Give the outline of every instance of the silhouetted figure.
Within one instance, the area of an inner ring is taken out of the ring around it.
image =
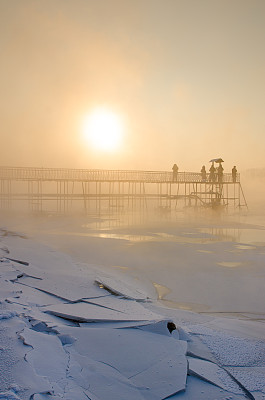
[[[173,181],[177,181],[178,177],[178,168],[177,164],[174,164],[172,168],[173,174]]]
[[[209,181],[211,182],[215,182],[216,179],[215,174],[215,168],[213,162],[209,170],[210,174],[209,175]]]
[[[220,163],[217,170],[218,178],[218,182],[221,183],[222,183],[223,179],[223,172],[224,168],[223,168],[221,163]]]
[[[207,175],[206,170],[204,164],[201,169],[201,177],[203,182],[207,181],[206,180]]]
[[[170,335],[175,329],[176,331],[176,325],[172,322],[168,322],[167,325],[168,331],[169,329]]]
[[[235,183],[237,178],[237,170],[235,165],[232,169],[232,177],[233,183]]]

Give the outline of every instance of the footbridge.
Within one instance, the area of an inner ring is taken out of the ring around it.
[[[162,210],[169,210],[179,207],[210,207],[214,208],[241,207],[247,207],[246,201],[240,181],[240,174],[233,180],[232,174],[224,173],[221,180],[217,177],[210,177],[208,173],[203,179],[199,172],[179,172],[174,178],[171,171],[118,170],[47,168],[20,167],[0,167],[0,209],[27,209],[37,212],[49,212],[64,213],[77,211],[92,212],[106,210],[145,209],[152,207]]]

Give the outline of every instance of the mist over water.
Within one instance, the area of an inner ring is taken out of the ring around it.
[[[2,216],[2,221],[11,229],[17,230],[46,243],[57,250],[67,253],[78,262],[97,265],[114,273],[127,274],[150,283],[156,288],[158,298],[164,306],[181,308],[202,312],[240,314],[247,318],[264,318],[265,248],[265,213],[253,193],[249,210],[232,210],[222,213],[218,213],[212,210],[174,209],[167,213],[152,212],[115,214],[111,215],[69,216],[41,215],[33,217],[28,215],[17,215],[12,218]],[[251,192],[251,184],[246,192]]]

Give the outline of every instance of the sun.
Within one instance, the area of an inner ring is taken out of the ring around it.
[[[111,111],[106,109],[100,108],[101,109],[96,109],[84,119],[83,128],[83,133],[86,140],[92,145],[94,149],[110,152],[116,150],[120,147],[122,141],[123,131],[123,127],[122,118],[117,114]]]

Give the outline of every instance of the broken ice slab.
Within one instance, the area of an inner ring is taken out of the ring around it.
[[[11,297],[11,296],[7,299],[9,303],[14,303],[29,306],[34,306],[41,307],[46,305],[56,304],[65,301],[59,298],[39,290],[29,286],[23,285],[16,285],[16,283],[12,286],[14,287],[18,287],[20,292],[15,295]]]
[[[265,359],[263,362],[263,366],[241,367],[228,367],[226,369],[248,390],[252,392],[255,392],[255,399],[256,399],[258,392],[263,392],[264,399],[265,397],[265,388],[264,384],[265,368]]]
[[[154,288],[146,288],[142,287],[140,291],[139,287],[141,284],[141,282],[132,277],[125,275],[122,280],[120,276],[116,275],[117,276],[101,276],[96,278],[95,282],[107,290],[114,294],[125,297],[125,298],[132,299],[140,301],[146,301],[151,297],[156,299],[156,296]]]
[[[52,293],[49,293],[44,290],[36,288],[35,287],[22,284],[18,283],[21,281],[22,282],[29,277],[23,276],[12,284],[14,290],[16,287],[18,293],[12,301],[11,295],[9,298],[10,302],[14,302],[19,303],[30,306],[37,307],[42,307],[54,304],[63,303],[65,302],[65,300]],[[32,283],[37,283],[36,287],[40,285],[37,284],[43,281],[32,278]]]
[[[14,366],[12,373],[14,377],[16,383],[21,389],[23,397],[17,397],[20,399],[23,398],[31,399],[34,393],[44,392],[43,393],[47,392],[52,393],[53,389],[52,385],[49,383],[45,377],[39,376],[34,369],[28,362],[21,358]],[[25,350],[28,351],[29,348]],[[18,395],[19,396],[19,392]]]
[[[132,301],[120,300],[121,303],[119,309],[115,310],[101,306],[99,306],[85,302],[80,302],[72,304],[61,304],[45,307],[44,306],[43,311],[68,319],[76,321],[84,322],[105,321],[137,321],[156,320],[160,320],[164,317],[146,309],[136,302]],[[124,301],[126,304],[122,305]]]
[[[44,377],[52,384],[56,384],[62,389],[66,383],[66,374],[68,363],[68,355],[64,350],[60,340],[56,335],[50,335],[32,330],[32,329],[25,328],[20,334],[21,339],[23,340],[24,344],[32,347],[31,351],[27,352],[26,359],[37,375]]]
[[[183,345],[184,353],[188,352],[187,351],[187,342],[179,337],[179,327],[174,331],[170,334],[166,324],[170,321],[165,319],[156,321],[113,321],[100,322],[100,328],[107,328],[122,329],[131,328],[140,329],[154,333],[160,334],[172,337],[177,340],[180,339],[180,343]],[[99,323],[97,322],[81,322],[79,327],[99,328]]]
[[[199,377],[227,391],[231,392],[235,394],[244,394],[242,389],[232,378],[227,371],[220,367],[216,364],[209,361],[199,359],[190,357],[188,357],[188,366],[189,374]]]
[[[108,296],[100,297],[92,299],[87,299],[81,300],[84,302],[89,304],[93,304],[113,310],[129,314],[138,313],[140,312],[138,311],[148,310],[145,308],[140,304],[134,300],[125,299],[120,297],[110,295]]]
[[[150,322],[146,321],[105,321],[107,322],[100,321],[100,328],[116,329],[137,328],[144,326],[148,323]],[[79,324],[80,327],[93,328],[98,328],[99,326],[99,322],[83,322]]]
[[[187,361],[184,356],[177,356],[177,360],[175,355],[168,355],[166,358],[155,363],[146,370],[142,371],[129,379],[135,385],[139,387],[141,392],[147,400],[159,400],[181,391],[185,389],[187,372],[186,368],[187,364]]]
[[[75,322],[68,320],[63,319],[54,315],[43,313],[41,308],[40,308],[33,307],[26,311],[25,313],[25,310],[23,314],[29,321],[30,322],[35,321],[39,321],[45,323],[50,328],[52,328],[56,330],[57,327],[63,325],[75,326],[79,326],[79,324]]]
[[[225,391],[214,385],[208,383],[208,382],[204,381],[199,378],[192,376],[187,376],[187,382],[185,391],[178,393],[170,398],[170,400],[231,400],[245,400],[247,399],[245,395],[236,395],[230,392]]]
[[[9,318],[1,319],[1,346],[0,369],[0,380],[1,382],[0,387],[1,396],[4,392],[9,393],[9,395],[0,397],[2,399],[15,399],[15,397],[11,397],[12,393],[15,396],[15,392],[18,399],[28,399],[35,393],[39,391],[47,391],[52,390],[51,385],[42,377],[37,375],[35,371],[24,358],[25,356],[31,348],[24,346],[18,338],[17,332],[19,332],[25,328],[26,324],[22,320],[9,310],[4,313],[9,314]],[[21,392],[22,397],[19,396]]]
[[[40,386],[35,389],[36,396],[29,397],[32,399],[38,398],[42,399],[60,399],[65,398],[73,400],[83,400],[87,399],[83,392],[82,388],[78,387],[71,377],[68,376],[69,366],[69,354],[64,349],[62,342],[58,336],[37,331],[32,330],[25,328],[21,335],[21,339],[29,346],[30,346],[25,358],[29,369],[30,367],[32,372],[27,379],[31,379],[36,375],[41,377],[46,382],[46,394],[49,388],[50,395],[41,394],[39,393],[44,393],[43,387]]]
[[[53,274],[49,273],[42,279],[38,279],[26,276],[22,276],[17,282],[21,284],[29,286],[43,291],[51,295],[56,296],[69,301],[77,301],[83,298],[98,297],[103,296],[104,292],[98,287],[94,285],[92,281],[88,279],[86,280],[82,277],[73,276],[69,277],[64,276],[57,274]],[[109,295],[106,291],[104,295]]]
[[[111,399],[120,400],[145,400],[145,397],[143,397],[137,387],[132,384],[128,378],[124,377],[121,373],[111,366],[103,362],[99,362],[90,358],[90,357],[81,355],[79,352],[76,352],[73,346],[69,346],[67,350],[69,354],[69,371],[68,373],[71,378],[71,381],[75,383],[86,394],[88,399],[97,400],[107,400]]]
[[[110,367],[121,374],[131,382],[139,391],[145,399],[159,400],[185,389],[187,370],[187,362],[183,348],[179,341],[167,336],[139,330],[137,329],[99,329],[60,327],[60,334],[68,335],[76,339],[72,345],[68,347],[71,357],[75,357],[77,353],[83,357],[87,357]],[[109,399],[109,397],[102,397],[102,399]]]

